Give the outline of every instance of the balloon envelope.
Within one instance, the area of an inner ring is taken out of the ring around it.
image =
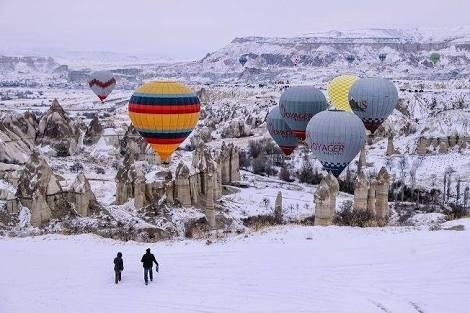
[[[434,53],[431,53],[430,58],[431,60],[434,65],[440,61],[440,54],[436,52],[432,52]]]
[[[337,110],[328,110],[317,114],[309,122],[307,128],[307,135],[306,142],[312,151],[313,155],[322,163],[324,169],[332,172],[337,178],[346,166],[352,161],[362,148],[365,142],[365,129],[363,123],[354,113]]]
[[[349,91],[352,86],[359,78],[354,75],[342,75],[337,77],[330,81],[328,85],[327,92],[331,103],[336,109],[347,111],[351,111],[351,108],[349,104],[349,98],[348,100]]]
[[[267,115],[267,128],[271,136],[281,149],[285,155],[290,155],[298,145],[298,141],[297,137],[293,134],[291,130],[285,121],[281,116],[279,106],[275,106]]]
[[[182,83],[170,81],[152,81],[136,89],[129,102],[129,115],[133,125],[158,154],[163,162],[168,162],[171,155],[178,147],[189,135],[196,125],[199,119],[200,105],[199,98],[187,87]]]
[[[239,58],[239,63],[243,66],[245,65],[248,60],[248,58],[244,55]]]
[[[116,81],[112,73],[108,71],[96,71],[91,74],[89,78],[88,83],[93,92],[98,96],[101,101],[104,101],[107,97],[112,91],[115,87]]]
[[[349,62],[347,63],[351,63],[354,62],[355,58],[353,55],[348,55],[346,58],[346,60]]]
[[[398,91],[394,84],[389,80],[381,78],[363,78],[356,81],[351,88],[349,94],[349,103],[353,112],[364,122],[365,127],[373,133],[393,111],[398,101]]]
[[[316,114],[327,109],[329,107],[325,97],[321,91],[311,86],[295,86],[287,89],[283,92],[280,98],[279,106],[281,114],[295,136],[301,140],[305,140],[305,130],[310,119]]]

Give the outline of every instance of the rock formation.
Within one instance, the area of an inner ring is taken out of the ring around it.
[[[246,137],[252,135],[252,132],[249,126],[245,124],[245,122],[241,120],[232,120],[222,131],[222,138],[237,138]]]
[[[449,149],[453,149],[454,147],[458,147],[459,151],[466,149],[466,143],[469,139],[464,135],[455,134],[445,137],[432,137],[434,138],[419,137],[417,143],[415,152],[420,155],[423,155],[431,153],[439,153],[443,154],[449,152]]]
[[[221,176],[222,184],[227,184],[230,182],[236,182],[240,181],[239,160],[239,150],[232,143],[227,145],[223,141],[221,148],[218,158],[218,164],[220,168],[221,172]]]
[[[359,159],[358,159],[357,172],[360,172],[366,165],[367,160],[366,159],[366,150],[365,146],[361,149],[360,154]]]
[[[74,153],[76,151],[78,140],[80,133],[78,129],[55,98],[49,109],[43,117],[39,120],[38,134],[37,138],[39,143],[54,146],[58,156],[67,156]]]
[[[329,187],[330,204],[329,207],[329,215],[333,218],[336,213],[336,196],[339,191],[339,183],[335,176],[330,172],[329,172],[325,179]]]
[[[169,204],[176,202],[185,207],[197,207],[205,210],[208,222],[215,223],[215,201],[222,196],[222,172],[226,173],[224,183],[228,184],[233,183],[232,179],[240,179],[238,163],[238,149],[232,145],[225,146],[219,154],[216,162],[213,154],[207,146],[200,142],[193,154],[191,165],[180,162],[173,173],[167,169],[162,169],[152,178],[145,178],[142,168],[144,162],[135,160],[134,153],[126,154],[123,164],[119,167],[116,177],[116,204],[123,204],[133,197],[136,208],[140,208],[159,201],[164,197]]]
[[[330,212],[330,187],[327,182],[325,178],[323,178],[320,183],[314,195],[315,209],[315,218],[314,225],[324,226],[331,225],[333,217]]]
[[[97,143],[101,137],[103,133],[103,127],[100,122],[98,116],[95,116],[90,123],[86,130],[83,143],[86,145],[92,145]]]
[[[376,198],[376,180],[373,178],[371,178],[369,184],[369,188],[367,198],[367,209],[371,214],[375,216]]]
[[[393,140],[393,136],[391,133],[388,137],[387,144],[386,156],[390,156],[396,154],[397,154],[397,152],[394,147]]]
[[[186,164],[180,162],[176,170],[175,175],[175,199],[177,199],[183,207],[190,207],[192,203],[191,202],[191,191],[190,193],[191,188],[189,179],[190,175],[190,171]]]
[[[147,161],[152,164],[159,163],[158,157],[143,138],[131,124],[129,126],[124,136],[120,142],[120,151],[121,155],[132,154],[133,160],[140,161]]]
[[[363,210],[363,211],[367,209],[368,191],[369,186],[369,182],[365,174],[362,171],[357,175],[354,187],[354,197],[353,206],[354,210]]]
[[[276,197],[275,203],[274,214],[275,219],[278,223],[282,223],[283,218],[282,203],[282,193],[279,191]]]
[[[389,213],[388,196],[389,187],[390,183],[390,176],[385,167],[382,167],[377,176],[376,181],[376,201],[375,205],[376,217],[379,220],[384,220],[388,217]]]
[[[0,162],[15,164],[23,164],[27,162],[34,146],[38,127],[38,122],[34,114],[27,112],[22,115],[18,114],[5,116],[0,121]]]
[[[52,218],[62,218],[70,214],[77,214],[83,216],[88,216],[91,209],[97,206],[96,199],[86,178],[83,173],[79,174],[72,186],[66,186],[62,178],[54,174],[47,162],[39,156],[38,152],[33,152],[29,161],[24,168],[18,182],[16,197],[19,203],[31,211],[31,224],[34,226],[40,226],[48,221]],[[14,209],[18,210],[18,206]]]

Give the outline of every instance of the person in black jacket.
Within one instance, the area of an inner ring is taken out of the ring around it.
[[[148,285],[148,276],[150,276],[150,281],[153,281],[153,274],[152,270],[153,264],[154,262],[156,265],[156,272],[158,272],[158,269],[159,265],[155,258],[155,256],[150,252],[150,248],[148,248],[142,258],[141,261],[143,263],[144,273],[144,280],[146,285]]]
[[[115,281],[115,282],[117,285],[120,280],[121,282],[121,273],[124,269],[122,255],[122,253],[118,251],[117,256],[114,260]]]

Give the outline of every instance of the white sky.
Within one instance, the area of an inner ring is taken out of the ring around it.
[[[470,0],[292,0],[91,0],[0,0],[0,43],[3,48],[12,49],[23,49],[32,48],[85,51],[108,51],[131,54],[153,54],[178,58],[198,58],[209,52],[224,46],[235,37],[251,35],[282,36],[292,36],[319,31],[382,27],[410,28],[415,27],[455,27],[468,22],[470,15]]]

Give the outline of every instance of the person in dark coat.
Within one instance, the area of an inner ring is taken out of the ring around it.
[[[157,264],[156,265],[156,272],[158,272],[158,269],[159,265],[155,258],[155,256],[150,252],[150,248],[148,248],[142,258],[141,261],[143,263],[144,273],[144,280],[146,285],[148,285],[148,277],[150,277],[150,281],[153,281],[153,271],[152,273],[153,263]]]
[[[115,281],[115,282],[117,285],[120,280],[121,282],[121,273],[124,269],[122,255],[122,253],[118,251],[117,256],[114,260]]]

